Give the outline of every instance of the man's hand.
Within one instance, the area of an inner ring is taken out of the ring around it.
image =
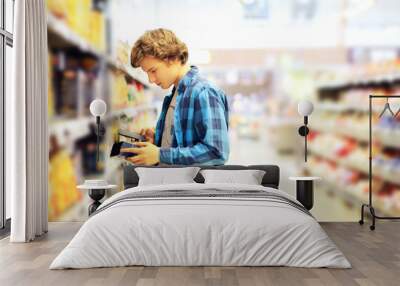
[[[134,164],[141,165],[154,165],[158,163],[159,161],[159,147],[151,143],[147,142],[136,142],[133,144],[137,146],[140,148],[123,148],[119,151],[122,152],[131,152],[139,155],[137,155],[132,157],[127,157],[126,160],[127,160]]]
[[[140,134],[140,135],[144,136],[146,141],[151,143],[154,144],[155,132],[154,128],[144,128],[146,129],[141,129]]]

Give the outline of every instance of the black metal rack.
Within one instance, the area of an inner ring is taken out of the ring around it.
[[[369,203],[367,204],[362,204],[361,209],[361,218],[359,222],[361,226],[364,222],[364,207],[368,208],[372,217],[372,225],[370,225],[370,230],[375,230],[375,223],[376,219],[384,219],[391,220],[400,219],[400,217],[379,216],[375,214],[375,210],[373,206],[372,197],[372,100],[375,98],[387,98],[385,99],[392,98],[400,98],[400,95],[392,95],[388,96],[384,95],[369,95]]]

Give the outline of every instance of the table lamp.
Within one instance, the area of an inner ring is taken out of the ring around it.
[[[309,130],[307,126],[308,122],[308,116],[312,113],[314,108],[312,103],[307,100],[303,100],[298,103],[298,113],[302,116],[304,117],[304,125],[299,128],[298,131],[300,135],[305,137],[305,162],[307,162],[307,136],[309,132]]]
[[[97,139],[97,147],[96,162],[100,161],[99,160],[99,137],[103,135],[103,133],[104,132],[100,131],[100,116],[104,115],[106,113],[107,107],[106,103],[102,100],[100,99],[96,99],[92,101],[90,105],[90,111],[92,115],[96,117],[97,133],[96,131]]]

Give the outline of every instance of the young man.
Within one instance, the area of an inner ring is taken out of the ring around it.
[[[206,165],[221,165],[227,161],[229,154],[228,121],[228,104],[224,92],[200,76],[197,67],[188,65],[188,50],[186,45],[178,39],[172,31],[165,29],[157,29],[148,31],[137,40],[131,52],[131,63],[133,67],[141,67],[148,75],[149,81],[165,89],[173,87],[172,93],[166,96],[163,103],[162,110],[155,129],[142,130],[141,134],[145,136],[147,142],[134,143],[138,148],[128,148],[121,151],[137,153],[137,155],[126,159],[135,164],[142,165],[168,164],[187,165],[199,164]]]

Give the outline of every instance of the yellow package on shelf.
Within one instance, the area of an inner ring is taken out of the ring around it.
[[[66,6],[67,10],[67,23],[70,28],[83,38],[87,40],[90,38],[90,25],[89,25],[92,0],[66,0],[67,4]]]
[[[97,48],[98,48],[98,41],[99,35],[97,19],[97,13],[99,12],[94,11],[90,11],[89,16],[89,25],[91,33],[90,32],[89,39],[88,39],[91,44]]]
[[[127,107],[128,99],[128,86],[125,79],[124,75],[121,73],[117,72],[112,74],[113,82],[112,96],[111,100],[113,108],[115,109],[119,109]]]
[[[49,193],[48,208],[49,220],[55,220],[74,203],[80,200],[81,194],[76,187],[77,185],[76,178],[73,166],[72,161],[67,152],[63,150],[61,150],[52,156],[49,162]]]
[[[47,6],[47,10],[52,13],[52,14],[58,18],[62,19],[66,18],[66,8],[67,4],[65,0],[47,0],[46,2]]]
[[[90,42],[98,49],[103,52],[105,51],[105,20],[103,14],[100,12],[95,10],[91,10],[93,11],[90,11],[90,30],[91,32],[89,36],[90,38]]]

